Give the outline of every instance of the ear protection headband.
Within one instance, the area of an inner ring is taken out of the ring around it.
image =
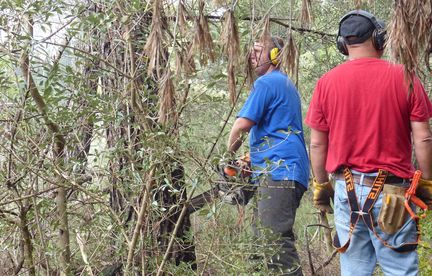
[[[342,22],[352,15],[362,16],[370,20],[370,22],[374,25],[375,29],[372,34],[372,42],[376,50],[383,50],[385,46],[386,34],[385,26],[384,22],[378,20],[370,13],[366,11],[362,10],[354,10],[349,12],[342,17],[339,22],[339,27],[337,39],[336,43],[339,51],[344,55],[348,55],[347,44],[345,38],[340,35],[340,29]]]
[[[280,52],[282,48],[277,39],[278,38],[276,38],[272,36],[271,38],[274,46],[276,46],[270,50],[269,55],[269,59],[271,63],[272,64],[276,66],[277,66],[279,62],[278,58],[279,52]]]

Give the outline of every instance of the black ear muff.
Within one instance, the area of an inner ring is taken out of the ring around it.
[[[348,55],[348,52],[345,39],[342,36],[338,35],[336,43],[337,48],[341,54],[342,53],[344,55]]]
[[[338,50],[344,55],[348,55],[348,52],[345,39],[340,35],[340,29],[342,22],[352,15],[362,16],[370,20],[370,22],[374,25],[375,29],[372,35],[372,42],[375,49],[380,51],[385,49],[386,36],[385,23],[382,21],[375,18],[373,14],[363,10],[354,10],[349,12],[342,17],[339,22],[339,28],[338,32],[337,41],[336,40]]]
[[[275,37],[271,37],[273,44],[275,47],[270,50],[269,55],[269,59],[271,63],[272,64],[276,66],[279,64],[278,56],[281,50],[281,47],[279,43]]]
[[[384,50],[385,46],[386,38],[386,31],[383,27],[382,29],[377,29],[374,31],[372,37],[373,35],[372,41],[374,46],[376,50]]]

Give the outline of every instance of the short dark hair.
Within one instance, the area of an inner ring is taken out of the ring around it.
[[[281,50],[284,46],[284,41],[281,37],[277,36],[271,36],[272,40],[273,46]]]
[[[284,46],[284,42],[282,38],[278,36],[267,36],[267,37],[258,41],[259,42],[263,43],[264,47],[265,47],[271,50],[273,48],[277,48],[281,50]]]

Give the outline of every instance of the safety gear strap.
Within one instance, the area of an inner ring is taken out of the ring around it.
[[[383,244],[385,246],[399,252],[408,252],[416,249],[420,238],[420,231],[418,222],[418,218],[416,221],[417,237],[416,242],[412,243],[404,243],[397,247],[392,246],[377,233],[374,227],[372,209],[379,195],[383,188],[386,179],[388,175],[388,172],[380,169],[376,178],[361,210],[360,210],[354,187],[354,180],[351,172],[348,167],[344,169],[344,174],[349,205],[350,205],[350,226],[348,239],[346,243],[341,246],[337,233],[334,237],[334,245],[339,252],[342,253],[348,249],[354,229],[360,217],[361,217],[366,225]]]
[[[424,211],[423,215],[420,217],[425,218],[428,207],[426,203],[421,199],[416,196],[416,192],[418,187],[421,180],[421,171],[417,170],[416,170],[413,177],[410,187],[407,190],[405,194],[405,206],[409,213],[412,218],[418,222],[419,218],[414,212],[410,206],[409,203],[410,202],[414,203],[416,205]]]

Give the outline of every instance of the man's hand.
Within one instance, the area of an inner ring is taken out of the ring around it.
[[[330,200],[332,199],[333,201],[334,194],[334,190],[330,182],[331,181],[329,181],[322,183],[318,183],[316,179],[314,177],[312,185],[314,189],[313,192],[313,206],[323,212],[329,213],[333,213],[333,209],[330,205]]]
[[[428,207],[429,210],[432,210],[432,180],[430,180],[420,179],[416,192],[417,197],[421,199]]]
[[[251,168],[251,164],[250,155],[248,151],[245,155],[236,160],[236,164],[240,169],[241,174],[240,172],[242,178],[246,178],[251,176],[252,172]]]
[[[251,166],[251,162],[249,153],[246,153],[245,155],[237,159],[231,159],[231,160],[227,162],[225,161],[220,163],[219,167],[219,171],[221,172],[223,177],[226,179],[232,179],[235,183],[235,177],[239,177],[243,179],[250,177],[252,173]]]

